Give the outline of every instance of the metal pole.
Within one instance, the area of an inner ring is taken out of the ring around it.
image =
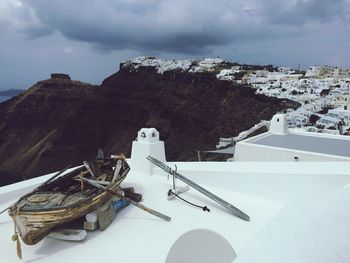
[[[219,197],[205,189],[189,179],[175,171],[171,169],[171,168],[155,158],[148,156],[147,159],[154,164],[162,169],[166,172],[173,175],[195,189],[208,197],[221,205],[231,212],[233,214],[246,221],[250,221],[250,217],[242,211]]]

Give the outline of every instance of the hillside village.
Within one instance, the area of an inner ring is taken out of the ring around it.
[[[297,127],[306,129],[308,131],[314,131],[338,134],[343,134],[349,127],[350,115],[349,106],[350,73],[349,69],[326,66],[314,66],[303,72],[284,67],[278,67],[277,71],[272,72],[265,70],[254,71],[246,73],[242,79],[237,81],[245,82],[250,84],[256,89],[256,93],[263,94],[267,96],[289,99],[300,103],[301,105],[297,110],[288,112],[289,123],[290,127]],[[339,121],[343,120],[342,129],[339,129]]]
[[[256,93],[265,95],[271,97],[276,97],[282,99],[288,99],[300,103],[300,107],[296,110],[287,110],[288,122],[290,128],[300,129],[311,132],[350,135],[350,69],[330,66],[313,66],[305,71],[295,70],[288,67],[273,67],[272,65],[262,66],[241,65],[237,63],[228,62],[220,58],[206,58],[202,60],[166,60],[143,56],[121,63],[121,68],[126,67],[131,70],[137,70],[141,67],[154,67],[160,75],[170,70],[187,71],[190,73],[211,72],[217,72],[216,77],[221,80],[231,81],[240,84],[247,84],[256,89]],[[233,138],[221,138],[218,147],[219,148],[244,138],[254,131],[269,123],[263,120],[262,122]]]
[[[216,76],[221,79],[251,84],[256,89],[256,93],[272,97],[289,99],[302,104],[297,110],[290,110],[286,112],[288,119],[289,128],[301,129],[306,131],[333,134],[349,135],[350,117],[350,99],[349,95],[350,85],[350,70],[346,68],[341,68],[329,66],[313,66],[305,71],[299,71],[286,67],[279,67],[273,71],[266,70],[246,71],[241,79],[235,79],[234,74],[242,71],[239,67],[235,67],[229,70],[223,70]],[[265,120],[250,129],[233,138],[221,138],[217,147],[221,148],[243,139],[263,125],[267,125]]]
[[[350,121],[350,70],[346,68],[342,68],[329,66],[313,66],[305,71],[294,70],[288,67],[279,67],[274,71],[263,69],[264,70],[243,71],[238,65],[228,70],[224,69],[216,76],[220,79],[250,84],[256,89],[256,93],[272,97],[289,99],[302,104],[297,110],[290,110],[286,112],[288,119],[289,128],[301,129],[306,131],[333,134],[349,135]],[[262,121],[250,130],[244,132],[233,138],[221,138],[218,147],[219,148],[236,141],[243,139],[262,125],[266,125],[266,121]],[[235,78],[235,73],[244,72],[243,77],[239,79]]]

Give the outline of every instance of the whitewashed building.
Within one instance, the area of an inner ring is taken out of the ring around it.
[[[337,109],[332,109],[328,111],[327,115],[338,119],[338,120],[342,118],[347,122],[350,122],[350,112],[349,110],[345,110],[342,108],[335,108]]]
[[[306,72],[305,76],[312,77],[327,77],[344,78],[348,77],[350,73],[350,70],[346,68],[342,68],[330,66],[311,66]]]
[[[335,108],[340,108],[344,110],[350,110],[350,95],[338,95],[340,96],[336,96],[336,98],[331,102],[331,106]]]

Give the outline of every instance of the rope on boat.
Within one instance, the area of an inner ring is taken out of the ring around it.
[[[15,221],[15,219],[13,216],[14,228],[14,235],[12,236],[12,240],[15,241],[16,241],[16,247],[17,255],[19,259],[22,259],[22,252],[20,240],[18,235]],[[19,210],[20,210],[19,206],[17,206],[17,212],[16,216],[20,215],[19,214]]]

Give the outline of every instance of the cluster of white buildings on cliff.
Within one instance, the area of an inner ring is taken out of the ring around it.
[[[290,127],[298,127],[310,131],[314,131],[327,133],[342,134],[346,133],[350,126],[350,69],[327,66],[314,66],[305,71],[297,71],[287,67],[279,67],[277,71],[262,70],[246,71],[243,77],[239,79],[235,79],[235,73],[245,70],[236,67],[222,70],[217,76],[220,79],[234,81],[240,83],[245,83],[249,84],[256,89],[256,93],[283,99],[289,99],[300,103],[301,105],[296,111],[292,110],[288,111],[288,118]],[[330,109],[328,111],[323,109]]]
[[[136,71],[141,67],[154,67],[159,74],[173,70],[191,73],[210,72],[219,72],[216,76],[218,79],[240,83],[249,84],[256,89],[256,93],[271,97],[275,97],[283,99],[287,99],[298,102],[301,106],[296,110],[288,110],[288,117],[289,126],[303,129],[309,131],[313,131],[325,133],[342,134],[346,133],[350,126],[350,69],[330,66],[313,66],[305,71],[295,70],[288,67],[278,67],[277,69],[270,66],[265,67],[261,66],[257,66],[258,70],[248,66],[229,63],[220,58],[205,58],[201,60],[175,60],[157,59],[153,57],[142,56],[122,63],[121,68],[127,68],[131,71]]]

